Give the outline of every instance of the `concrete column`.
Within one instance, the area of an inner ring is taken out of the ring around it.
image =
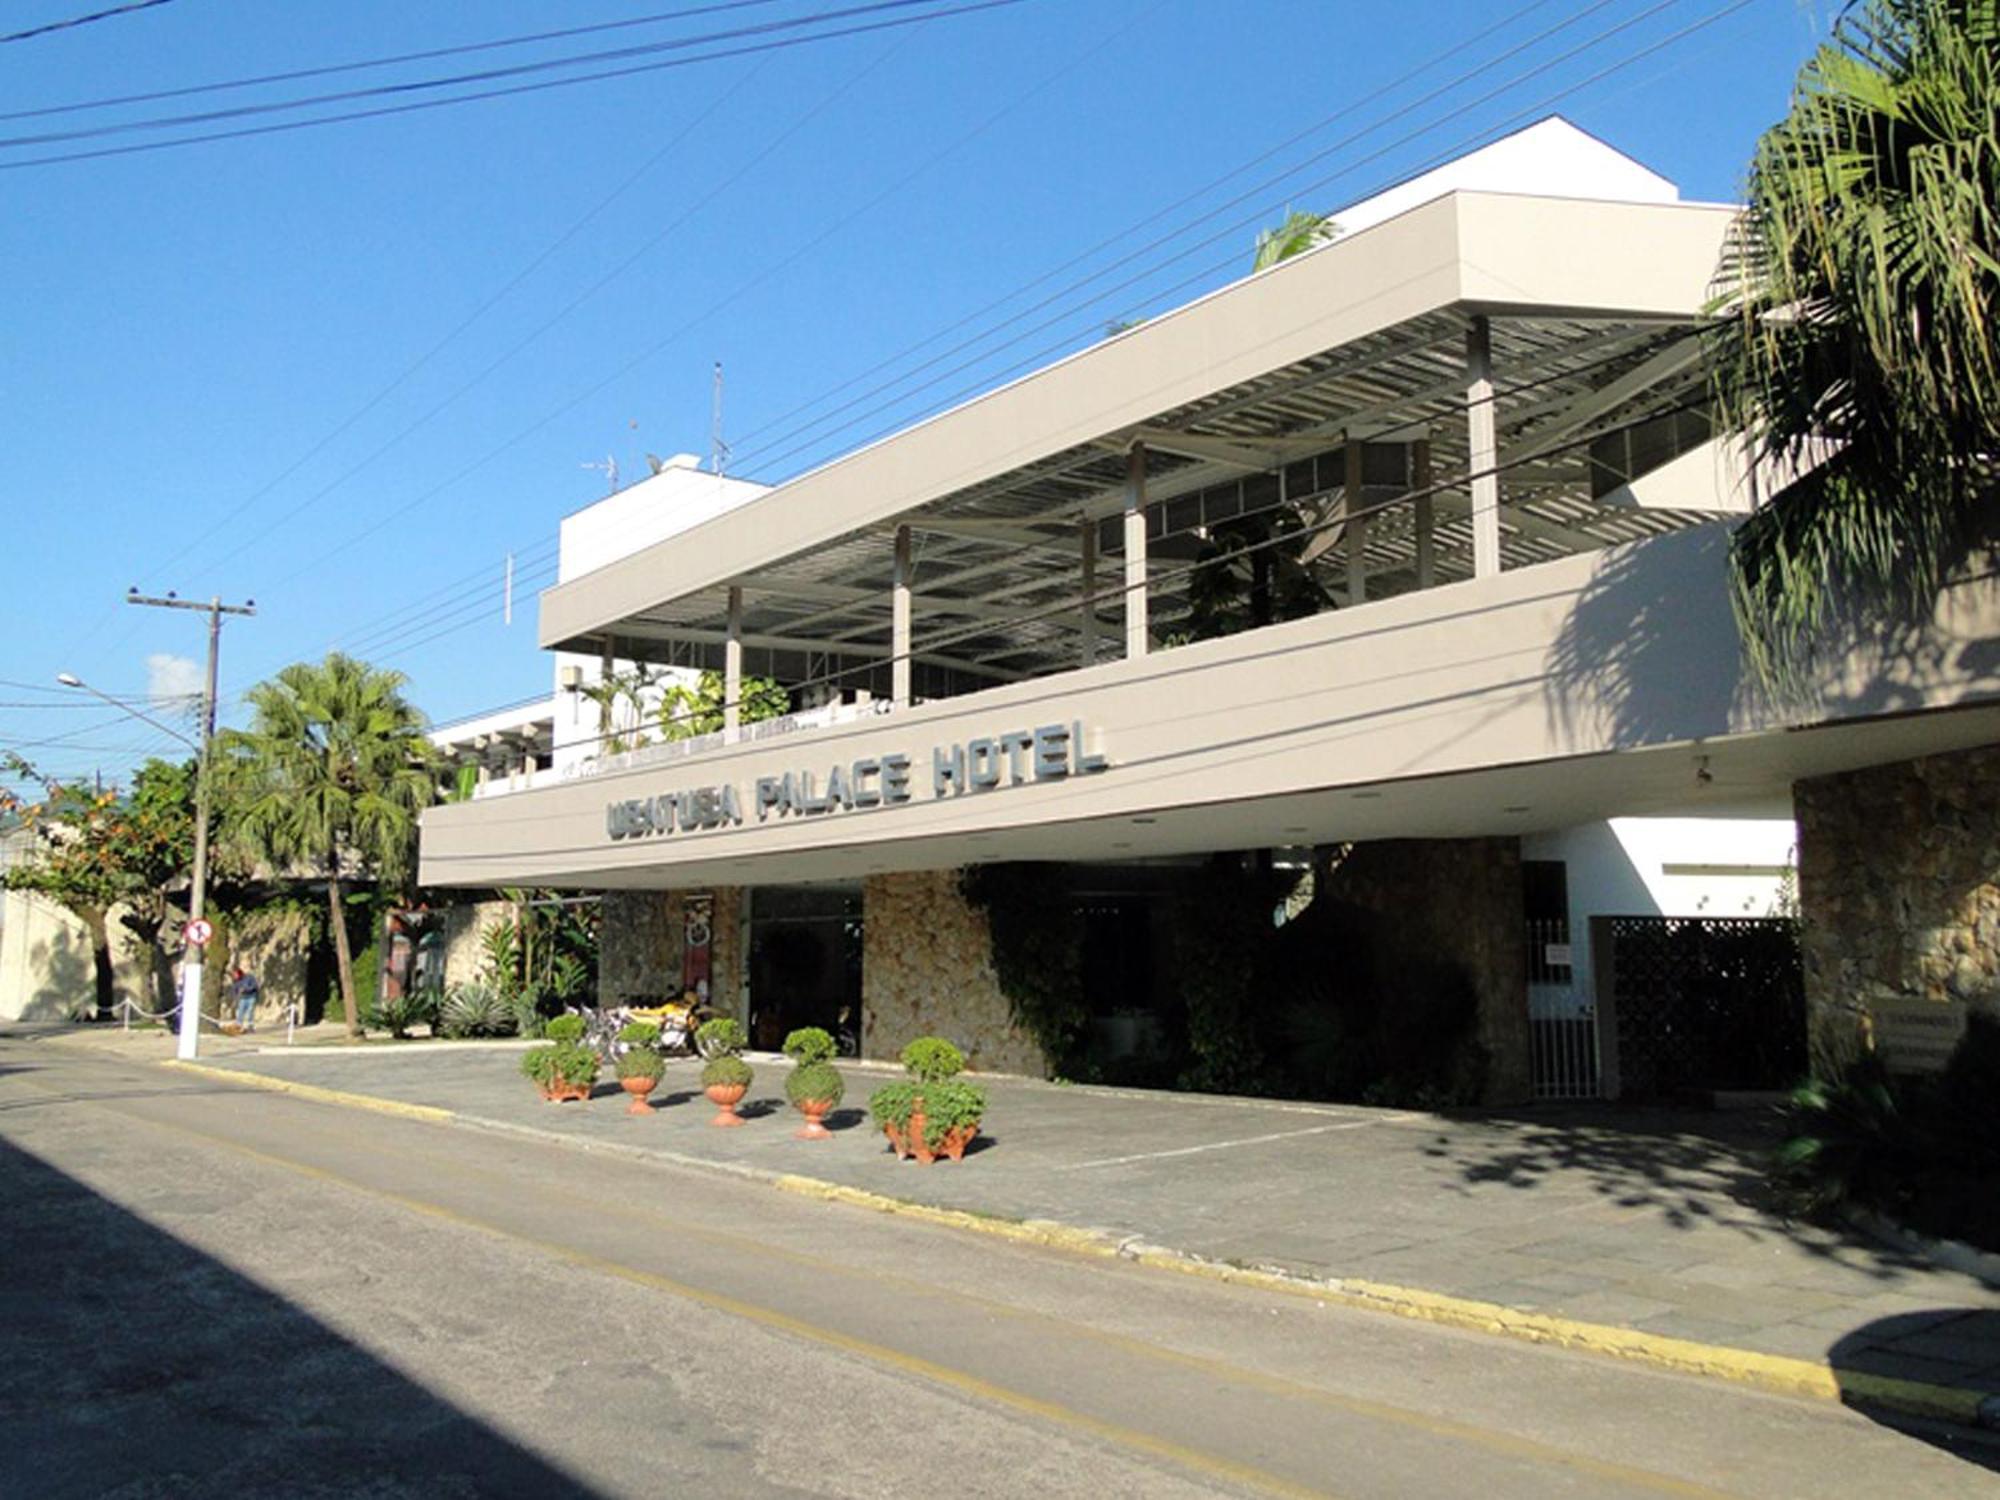
[[[607,691],[599,705],[599,742],[597,748],[598,753],[602,753],[603,740],[612,733],[613,706],[610,695]],[[608,684],[614,675],[615,663],[612,636],[606,635],[602,640],[600,686]]]
[[[895,531],[892,594],[892,701],[897,708],[909,707],[912,699],[911,672],[911,590],[912,550],[911,531],[908,526],[899,526]]]
[[[1419,589],[1431,588],[1435,582],[1435,496],[1428,492],[1432,482],[1431,450],[1428,438],[1416,440],[1412,447],[1411,484],[1419,493],[1413,503],[1416,553],[1416,582]]]
[[[1352,605],[1363,603],[1366,597],[1366,567],[1365,550],[1368,538],[1368,518],[1362,502],[1362,443],[1350,437],[1344,449],[1343,505],[1346,515],[1345,529],[1348,603]]]
[[[742,618],[743,598],[741,586],[731,585],[727,594],[727,637],[725,645],[724,690],[724,736],[726,742],[733,742],[739,737],[741,722],[740,701],[742,689]]]
[[[1095,663],[1097,643],[1096,591],[1097,523],[1091,519],[1081,523],[1079,531],[1081,572],[1082,613],[1080,655],[1081,665],[1087,668]]]
[[[1473,317],[1467,336],[1466,389],[1468,440],[1468,465],[1475,577],[1493,576],[1501,572],[1499,514],[1499,478],[1496,470],[1497,444],[1492,380],[1489,320],[1484,315]]]
[[[1148,648],[1147,547],[1145,506],[1146,456],[1144,444],[1134,442],[1128,457],[1128,474],[1124,499],[1123,522],[1126,658],[1131,659],[1146,655]]]

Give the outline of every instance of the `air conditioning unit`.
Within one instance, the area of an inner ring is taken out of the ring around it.
[[[560,690],[567,692],[575,692],[581,689],[583,678],[583,668],[576,664],[564,664],[559,667],[557,680]]]

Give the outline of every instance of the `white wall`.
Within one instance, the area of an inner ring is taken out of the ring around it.
[[[559,582],[565,583],[711,519],[767,492],[768,486],[703,471],[694,455],[680,454],[668,461],[660,472],[564,518],[560,524]]]
[[[1574,992],[1579,1003],[1595,1003],[1589,918],[1596,916],[1658,915],[1680,917],[1770,916],[1780,914],[1787,867],[1795,863],[1796,825],[1789,819],[1660,817],[1612,819],[1522,838],[1524,860],[1557,860],[1566,865]]]
[[[1669,203],[1680,201],[1677,185],[1560,117],[1552,116],[1383,192],[1333,212],[1332,216],[1345,234],[1352,234],[1452,191],[1504,192],[1620,202]]]

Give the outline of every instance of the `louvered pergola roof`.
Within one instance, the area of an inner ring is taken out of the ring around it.
[[[1219,525],[1245,514],[1289,512],[1307,531],[1285,543],[1334,603],[1346,606],[1354,535],[1341,522],[1349,440],[1361,443],[1366,599],[1416,587],[1416,493],[1434,494],[1435,583],[1471,575],[1467,339],[1477,318],[1488,340],[1499,458],[1501,561],[1509,570],[1714,519],[1714,509],[1658,509],[1625,482],[1636,472],[1622,435],[1641,433],[1644,464],[1702,437],[1696,319],[1726,216],[1715,209],[1456,194],[1249,279],[835,463],[646,553],[652,579],[580,577],[545,596],[543,643],[654,660],[718,666],[729,625],[729,591],[740,588],[745,669],[793,682],[844,671],[858,684],[889,655],[896,530],[911,531],[912,646],[920,696],[1075,668],[1084,653],[1083,552],[1095,544],[1099,642],[1117,640],[1128,452],[1144,447],[1151,630],[1170,636],[1186,610],[1187,567]],[[1589,236],[1596,255],[1626,256],[1627,295],[1578,299],[1517,280],[1565,259],[1522,230]],[[1471,296],[1511,254],[1526,260],[1503,280],[1517,297]],[[594,579],[608,594],[586,634]],[[1492,236],[1475,262],[1467,247],[1480,227]],[[1405,276],[1371,298],[1368,277]]]

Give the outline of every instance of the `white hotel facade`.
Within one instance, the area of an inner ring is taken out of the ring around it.
[[[1725,588],[1729,531],[1763,485],[1709,429],[1699,327],[1735,211],[1681,200],[1670,182],[1555,119],[1344,212],[1338,238],[772,489],[720,479],[683,462],[565,523],[562,578],[541,597],[540,642],[558,664],[552,705],[440,738],[498,747],[479,794],[425,814],[421,879],[430,886],[534,885],[605,894],[606,998],[673,991],[698,938],[717,998],[767,1033],[844,1011],[866,1054],[888,1056],[922,1030],[954,1035],[988,1068],[1046,1067],[997,984],[983,918],[960,890],[959,871],[994,862],[1036,862],[1094,915],[1089,972],[1099,1040],[1115,1053],[1175,1004],[1162,890],[1196,864],[1355,870],[1343,898],[1474,976],[1495,1101],[1598,1087],[1596,1055],[1552,1078],[1531,1056],[1530,1017],[1593,1015],[1592,916],[1768,914],[1792,884],[1840,930],[1855,902],[1896,904],[1921,931],[1897,946],[1807,938],[1807,982],[1816,1002],[1951,1008],[1989,1002],[1990,953],[1952,953],[1989,850],[1937,889],[1922,827],[1874,820],[1881,889],[1855,889],[1845,829],[1885,788],[1975,785],[2000,723],[1995,596],[1983,583],[1955,590],[1923,638],[1864,636],[1799,699],[1773,703],[1748,679]],[[622,663],[772,677],[792,691],[792,717],[614,757],[573,685]],[[1207,636],[1197,561],[1247,537],[1264,541],[1236,565],[1238,630]]]

